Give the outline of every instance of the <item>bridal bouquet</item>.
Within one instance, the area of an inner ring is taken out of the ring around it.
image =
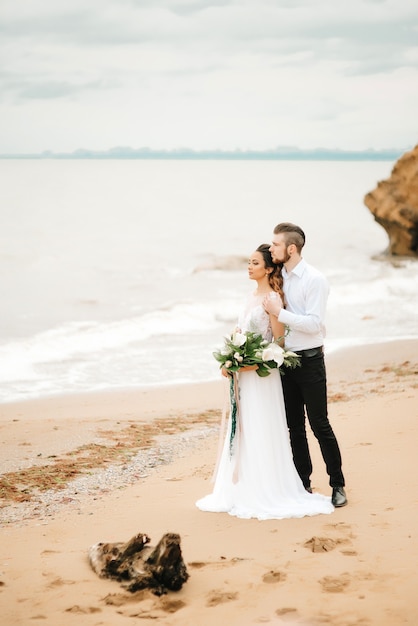
[[[232,374],[239,371],[242,367],[257,366],[256,372],[261,378],[269,375],[272,369],[279,368],[280,374],[284,373],[283,368],[294,368],[300,365],[300,357],[293,352],[284,350],[278,343],[282,337],[270,343],[261,337],[263,336],[253,332],[248,331],[244,333],[235,332],[229,337],[225,337],[225,344],[223,348],[213,353],[214,358],[220,363],[220,368],[223,368]]]
[[[224,347],[220,350],[214,352],[213,355],[220,364],[220,368],[224,368],[230,375],[231,432],[230,437],[230,454],[233,454],[239,411],[239,391],[237,378],[234,374],[244,367],[257,366],[256,373],[261,377],[268,376],[272,369],[279,368],[280,374],[284,373],[283,368],[294,368],[300,365],[300,357],[293,352],[284,350],[278,343],[282,337],[272,342],[267,341],[258,333],[248,331],[244,333],[235,332],[229,337],[225,337]]]

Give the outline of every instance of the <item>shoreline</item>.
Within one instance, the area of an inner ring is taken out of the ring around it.
[[[208,380],[210,381],[187,382],[150,385],[141,387],[120,387],[114,388],[110,387],[97,390],[62,393],[58,393],[0,402],[0,419],[3,412],[13,411],[13,407],[20,405],[28,408],[32,412],[30,405],[43,403],[50,404],[66,402],[70,404],[83,404],[90,405],[104,397],[113,403],[125,397],[129,400],[139,399],[145,402],[145,409],[147,413],[153,411],[150,402],[156,397],[163,400],[163,408],[167,408],[164,404],[164,398],[171,403],[171,397],[176,402],[182,402],[182,397],[187,390],[195,387],[200,389],[203,394],[203,399],[210,402],[212,397],[210,389],[208,394],[207,389],[219,386],[220,380]]]
[[[217,382],[219,378],[219,371],[215,362],[210,355],[211,349],[207,346],[208,360],[204,368],[199,370],[197,379],[185,380],[186,372],[176,373],[181,377],[174,380],[167,379],[171,374],[160,373],[160,379],[156,381],[145,380],[139,384],[137,379],[128,378],[128,383],[122,384],[115,381],[109,385],[105,386],[101,384],[97,387],[93,385],[89,388],[90,375],[80,384],[72,386],[66,383],[66,378],[71,379],[73,373],[71,369],[61,372],[61,377],[58,383],[53,372],[50,379],[46,377],[33,383],[29,378],[26,384],[24,379],[10,386],[7,382],[0,384],[0,407],[41,400],[78,397],[117,393],[117,394],[150,393],[157,392],[161,389],[185,389],[192,385],[204,385]],[[373,337],[368,340],[364,338],[352,338],[350,344],[348,339],[326,340],[324,344],[324,348],[327,359],[331,358],[353,348],[367,348],[379,345],[392,345],[416,340],[416,336],[403,335],[398,337],[383,337],[379,339]],[[8,364],[4,357],[0,367],[2,371],[7,372]],[[109,380],[112,380],[112,372],[109,370]]]
[[[160,401],[160,393],[164,398],[173,397],[175,402],[179,401],[185,392],[195,387],[200,389],[205,400],[211,402],[211,392],[222,383],[219,378],[205,381],[188,381],[150,384],[136,387],[130,386],[109,387],[89,391],[67,392],[59,392],[19,399],[0,401],[0,420],[4,412],[13,411],[13,407],[20,405],[27,407],[31,413],[30,405],[44,402],[47,404],[64,401],[73,404],[83,403],[90,404],[105,396],[111,403],[116,397],[118,401],[125,396],[134,400],[135,396],[149,404],[151,398],[156,395]],[[362,339],[351,343],[345,342],[328,347],[325,341],[324,348],[328,379],[332,378],[333,372],[328,371],[335,366],[339,368],[339,363],[344,357],[344,353],[350,355],[356,352],[361,355],[362,360],[366,363],[374,364],[378,358],[385,358],[385,347],[389,346],[394,347],[398,350],[406,347],[408,354],[413,352],[408,350],[409,345],[418,345],[418,336],[403,336],[399,337],[382,338],[378,342],[374,337],[367,342]]]
[[[99,393],[31,400],[0,406],[0,430],[3,452],[3,472],[53,464],[82,447],[107,443],[113,452],[126,434],[140,425],[151,429],[150,437],[132,458],[91,469],[61,489],[47,490],[44,503],[35,497],[29,517],[22,519],[26,504],[10,504],[0,509],[4,524],[0,528],[0,609],[6,626],[25,626],[31,621],[72,626],[77,618],[92,626],[130,626],[136,624],[170,626],[214,625],[250,626],[265,622],[277,626],[291,622],[296,626],[339,626],[413,624],[418,622],[418,601],[415,594],[418,547],[416,532],[416,482],[411,472],[416,456],[418,388],[418,339],[348,348],[326,356],[330,418],[340,444],[347,483],[348,506],[326,515],[285,520],[241,520],[224,514],[204,513],[195,508],[195,501],[209,491],[216,457],[221,410],[225,399],[223,381],[141,391]],[[98,578],[87,563],[87,548],[99,541],[126,541],[139,532],[150,534],[154,546],[165,532],[178,532],[190,579],[181,590],[159,598],[150,594],[137,596],[126,593],[117,582]],[[328,478],[316,442],[308,432],[314,469],[313,490],[329,494]],[[17,515],[5,522],[6,511]]]

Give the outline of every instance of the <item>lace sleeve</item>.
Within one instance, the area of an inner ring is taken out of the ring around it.
[[[268,341],[272,341],[272,330],[268,313],[265,310],[261,303],[261,297],[251,296],[250,297],[247,302],[247,306],[246,307],[239,317],[238,324],[239,328],[244,332],[247,331],[256,333],[262,335],[262,337]]]

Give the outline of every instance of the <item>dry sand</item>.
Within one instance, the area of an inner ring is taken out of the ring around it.
[[[208,492],[218,445],[218,428],[225,396],[224,382],[136,391],[82,395],[0,405],[1,476],[0,525],[0,622],[2,626],[41,624],[59,626],[78,624],[95,626],[144,625],[218,626],[277,625],[394,626],[418,623],[418,576],[416,445],[418,435],[418,339],[349,349],[327,356],[330,417],[342,451],[349,505],[328,515],[298,519],[262,521],[236,519],[225,514],[203,513],[194,506],[195,500]],[[150,593],[128,594],[117,582],[99,578],[91,569],[86,556],[90,546],[99,541],[126,541],[139,532],[148,533],[155,545],[166,531],[180,533],[183,556],[191,577],[180,591],[157,597]],[[331,493],[316,441],[310,436],[314,464],[313,485],[316,491]]]

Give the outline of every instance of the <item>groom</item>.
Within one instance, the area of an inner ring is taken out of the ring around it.
[[[263,303],[266,311],[274,315],[290,329],[285,339],[286,347],[301,356],[301,366],[294,369],[288,368],[282,379],[286,411],[294,462],[297,470],[306,490],[311,492],[311,482],[312,464],[307,440],[305,424],[305,408],[311,428],[320,446],[332,489],[332,502],[335,507],[341,507],[347,504],[341,456],[337,440],[328,419],[326,376],[323,349],[323,342],[325,334],[324,318],[329,288],[326,278],[302,258],[301,254],[305,241],[305,234],[299,226],[289,223],[280,223],[275,227],[270,251],[274,262],[283,264],[283,287],[286,304],[286,309],[282,308],[280,299],[273,300],[266,297]]]

